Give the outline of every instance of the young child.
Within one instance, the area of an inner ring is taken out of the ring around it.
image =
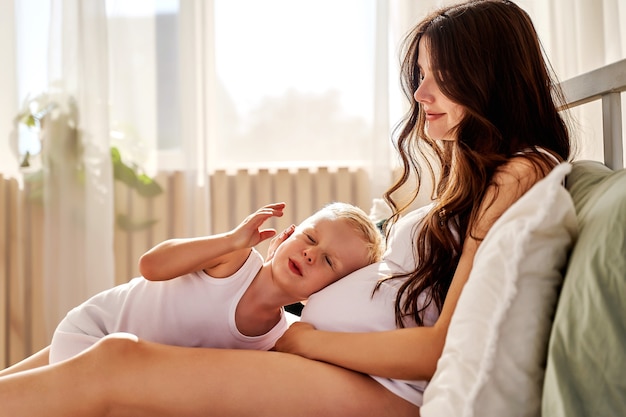
[[[122,332],[144,339],[173,345],[270,350],[288,326],[283,306],[304,300],[314,293],[353,271],[379,260],[382,254],[382,238],[375,225],[360,208],[344,203],[331,203],[302,222],[265,262],[253,246],[275,235],[274,229],[259,229],[269,217],[282,216],[285,203],[276,203],[264,207],[249,216],[231,232],[206,237],[166,240],[142,255],[139,265],[142,276],[98,294],[70,311],[57,328],[52,339],[49,361],[53,363],[74,356],[108,334]]]

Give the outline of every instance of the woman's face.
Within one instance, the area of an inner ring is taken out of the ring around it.
[[[435,140],[456,140],[456,137],[453,133],[453,128],[459,124],[465,112],[463,107],[447,98],[441,91],[431,70],[429,49],[426,42],[422,39],[419,43],[418,60],[421,82],[419,87],[414,93],[414,98],[421,106],[421,110],[425,113],[426,123],[425,128],[428,135]]]

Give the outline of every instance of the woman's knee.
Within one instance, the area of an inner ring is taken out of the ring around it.
[[[114,357],[123,357],[130,354],[139,347],[139,340],[137,336],[129,333],[113,333],[104,337],[93,346],[94,350],[101,355],[106,355]]]
[[[100,369],[103,373],[114,372],[117,366],[129,361],[130,358],[137,355],[137,352],[140,348],[140,342],[136,335],[125,333],[116,333],[105,336],[88,349],[78,356],[78,360],[81,356],[83,360]]]

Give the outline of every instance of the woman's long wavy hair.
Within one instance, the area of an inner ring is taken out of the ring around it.
[[[414,250],[417,266],[400,288],[396,302],[396,321],[400,327],[405,316],[413,317],[419,325],[423,325],[422,312],[432,303],[441,310],[458,263],[465,238],[469,235],[479,240],[474,228],[479,207],[493,181],[494,173],[513,156],[521,153],[535,162],[544,176],[555,163],[537,148],[548,150],[562,160],[568,160],[571,151],[568,129],[558,110],[564,100],[550,66],[544,56],[533,24],[528,14],[512,2],[500,0],[481,0],[443,8],[424,19],[405,37],[401,67],[402,89],[411,103],[411,108],[395,130],[398,138],[396,143],[403,169],[398,181],[385,193],[385,199],[395,212],[388,224],[393,224],[416,197],[422,182],[422,167],[424,163],[433,179],[439,178],[433,192],[435,206],[425,218],[414,240]],[[427,41],[432,72],[442,93],[465,109],[465,115],[454,130],[455,141],[436,141],[429,138],[425,128],[425,116],[412,96],[421,83],[418,65],[418,44]],[[398,206],[392,197],[405,183],[417,180],[417,186],[411,202]],[[428,290],[426,303],[418,303],[418,295]],[[433,169],[433,163],[438,163],[438,170]]]

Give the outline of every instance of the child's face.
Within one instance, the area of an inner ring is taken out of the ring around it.
[[[299,300],[304,300],[314,293],[350,273],[368,264],[368,253],[364,239],[345,219],[338,219],[323,215],[319,215],[304,221],[286,241],[278,247],[272,260],[273,279],[289,295]]]

